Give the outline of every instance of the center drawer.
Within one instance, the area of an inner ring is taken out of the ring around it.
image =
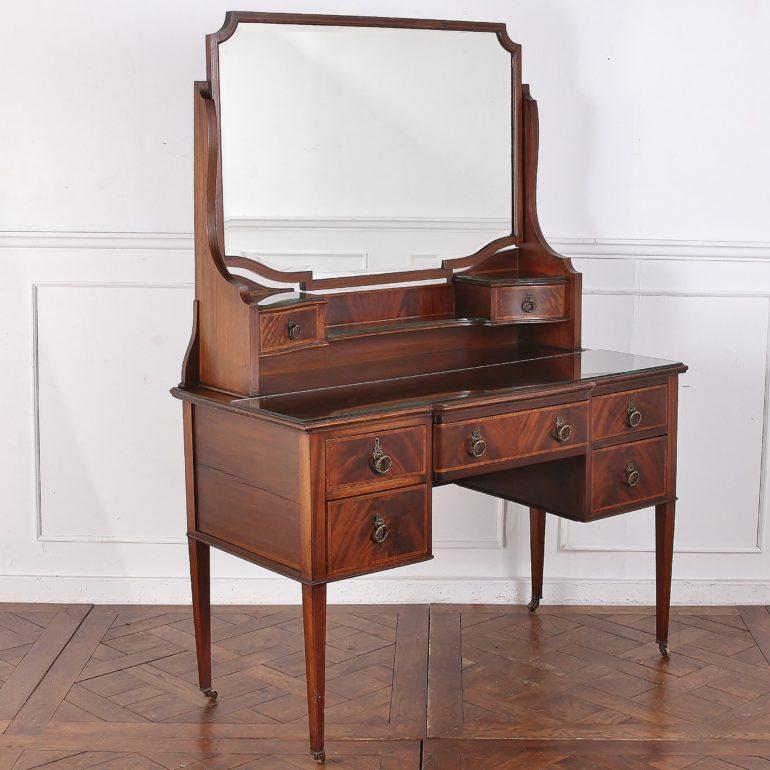
[[[553,407],[529,410],[434,426],[434,469],[439,473],[474,467],[586,445],[588,433],[588,402],[578,402]]]
[[[327,503],[326,549],[328,573],[334,576],[378,570],[409,562],[430,558],[430,497],[425,485],[395,491],[364,495]]]

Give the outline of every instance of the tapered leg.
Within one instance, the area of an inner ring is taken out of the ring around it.
[[[675,515],[675,502],[670,502],[656,506],[656,638],[662,655],[668,655],[668,643],[670,599],[672,572],[673,550]]]
[[[324,741],[325,673],[326,609],[326,585],[310,585],[302,584],[305,653],[310,739],[311,752],[318,762],[325,762]]]
[[[199,683],[201,691],[208,697],[213,700],[217,698],[217,692],[211,688],[211,644],[210,621],[210,548],[207,544],[188,538],[192,591],[194,623]]]
[[[530,508],[530,541],[532,588],[532,598],[528,606],[531,612],[536,611],[542,598],[543,586],[544,555],[545,537],[545,511],[537,508]]]

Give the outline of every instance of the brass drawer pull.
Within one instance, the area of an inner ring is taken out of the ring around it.
[[[633,404],[629,397],[627,408],[627,422],[630,427],[635,428],[641,424],[642,420],[642,414]]]
[[[640,481],[640,475],[639,471],[635,469],[634,463],[628,462],[625,468],[625,472],[626,476],[625,483],[630,487],[638,485]]]
[[[392,469],[392,458],[383,451],[379,437],[375,438],[375,443],[370,462],[370,466],[374,472],[380,475],[385,475]]]
[[[486,441],[481,436],[480,431],[473,430],[468,450],[471,456],[477,458],[485,454],[487,447]]]
[[[562,416],[558,416],[555,423],[556,429],[555,428],[556,439],[560,442],[564,442],[569,441],[572,436],[572,429],[570,425],[566,423]]]
[[[379,515],[375,515],[373,524],[374,528],[372,538],[376,544],[381,544],[389,537],[389,529],[387,524],[383,518]]]
[[[302,328],[301,324],[291,320],[288,322],[287,333],[290,340],[296,340],[300,338],[302,333]]]
[[[526,313],[531,313],[535,311],[537,304],[535,297],[531,294],[527,294],[524,299],[521,305],[522,311]]]

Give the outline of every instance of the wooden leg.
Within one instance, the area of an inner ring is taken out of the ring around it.
[[[656,506],[656,639],[662,656],[668,655],[668,639],[673,550],[675,515],[675,502],[670,502]]]
[[[536,611],[542,598],[543,588],[544,555],[545,537],[545,511],[537,508],[530,508],[530,541],[532,588],[532,597],[528,607],[531,612]]]
[[[325,762],[324,741],[325,673],[326,609],[326,585],[310,585],[302,584],[305,653],[310,741],[311,751],[316,761]]]
[[[207,544],[188,538],[192,592],[195,636],[199,683],[200,688],[204,695],[213,700],[217,699],[217,692],[211,688],[211,644],[210,621],[210,548]]]

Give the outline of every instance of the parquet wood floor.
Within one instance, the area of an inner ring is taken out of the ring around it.
[[[639,768],[708,770],[770,767],[770,614],[765,607],[673,608],[670,658],[662,660],[654,643],[654,614],[649,607],[541,607],[534,616],[519,606],[330,606],[327,645],[327,766],[355,770],[510,770],[517,768]],[[183,606],[0,605],[0,770],[99,768],[293,769],[317,767],[308,753],[301,618],[298,606],[222,607],[213,611],[212,628],[216,704],[204,699],[197,690],[191,610]]]

